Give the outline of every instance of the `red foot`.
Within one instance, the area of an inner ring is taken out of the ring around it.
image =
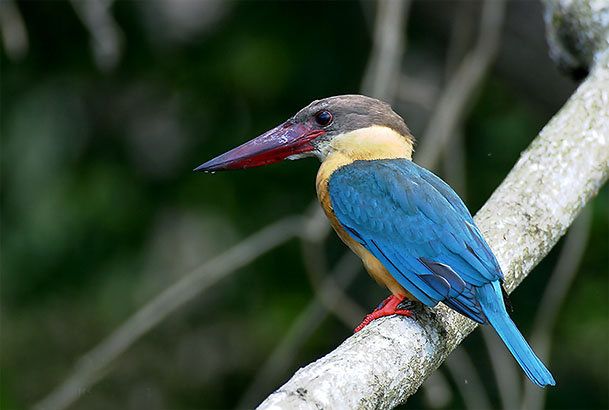
[[[397,309],[398,305],[404,301],[405,297],[403,296],[399,296],[391,295],[382,302],[380,306],[371,313],[367,315],[361,323],[355,328],[354,333],[357,333],[365,327],[374,320],[382,317],[394,315],[399,315],[408,317],[412,316],[412,312],[409,310],[401,309]]]

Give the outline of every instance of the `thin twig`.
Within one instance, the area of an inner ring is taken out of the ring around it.
[[[53,410],[64,409],[76,400],[104,375],[110,365],[135,342],[172,313],[206,289],[236,270],[246,265],[263,254],[295,237],[300,235],[307,221],[301,217],[287,217],[262,229],[223,253],[198,267],[161,293],[137,311],[105,339],[79,359],[70,375],[48,395],[33,407],[37,410]]]
[[[591,226],[592,212],[588,207],[584,209],[569,231],[552,275],[543,295],[536,315],[531,340],[533,346],[540,357],[549,357],[552,345],[552,334],[561,308],[567,300],[567,293],[573,282],[580,266],[587,246]],[[523,409],[531,410],[542,409],[544,405],[546,392],[542,389],[535,389],[527,385],[522,405]]]
[[[415,159],[422,167],[433,168],[440,158],[441,152],[446,146],[446,141],[463,120],[471,104],[475,92],[485,77],[497,52],[505,10],[505,0],[500,0],[484,1],[479,33],[475,48],[465,57],[446,87],[439,99],[437,107],[430,120],[426,131],[419,146]]]

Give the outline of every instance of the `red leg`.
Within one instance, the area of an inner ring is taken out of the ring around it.
[[[404,296],[391,295],[387,298],[371,313],[366,316],[360,325],[359,324],[353,332],[357,333],[374,320],[378,318],[387,316],[396,315],[406,316],[408,317],[412,315],[412,311],[403,309],[398,309],[399,304],[403,302],[405,298]]]

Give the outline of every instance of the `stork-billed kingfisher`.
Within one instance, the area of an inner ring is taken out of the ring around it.
[[[341,95],[314,101],[279,126],[197,167],[196,171],[215,171],[241,169],[270,164],[286,159],[297,159],[313,156],[322,161],[316,180],[318,198],[332,226],[340,238],[359,256],[370,275],[393,294],[367,317],[356,331],[376,318],[395,314],[408,316],[412,313],[406,308],[408,300],[417,300],[430,307],[440,302],[480,324],[491,324],[531,381],[539,386],[556,385],[552,375],[532,350],[507,313],[501,268],[465,205],[452,188],[434,174],[411,161],[414,139],[404,121],[387,103],[362,95]]]

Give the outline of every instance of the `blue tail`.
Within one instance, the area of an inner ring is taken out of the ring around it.
[[[499,281],[495,281],[477,288],[477,291],[482,309],[488,320],[500,337],[528,377],[532,382],[541,387],[548,385],[555,385],[555,381],[550,372],[535,354],[509,316],[504,305],[503,298]]]

